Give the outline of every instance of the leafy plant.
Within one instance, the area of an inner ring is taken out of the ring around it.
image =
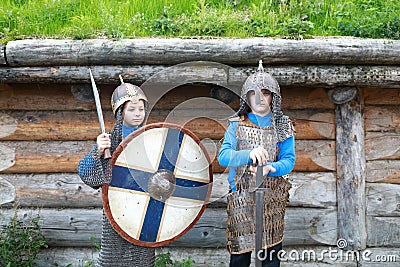
[[[170,252],[169,252],[162,254],[158,254],[156,255],[155,266],[158,267],[191,267],[194,262],[195,264],[195,261],[189,256],[187,259],[183,259],[180,263],[180,261],[176,261],[174,262],[172,261]]]
[[[285,35],[292,38],[297,39],[301,39],[309,37],[311,33],[311,31],[314,27],[314,25],[312,22],[308,21],[304,18],[291,18],[286,21],[286,22],[282,23],[282,30]]]
[[[2,0],[0,7],[0,33],[1,43],[17,39],[35,37],[68,38],[81,39],[101,37],[116,38],[128,38],[146,36],[185,37],[189,36],[236,37],[254,37],[273,36],[287,38],[307,38],[313,36],[355,36],[359,37],[400,39],[399,24],[400,4],[399,0],[339,0],[310,1],[304,0],[154,0],[150,1],[134,0],[129,1],[113,0],[94,1],[90,0],[59,0],[55,1],[43,0]]]
[[[40,217],[39,215],[25,220],[18,219],[17,210],[16,208],[14,215],[10,222],[6,225],[2,226],[0,233],[0,266],[15,267],[36,266],[38,265],[34,262],[41,248],[47,247],[46,241],[39,224]]]

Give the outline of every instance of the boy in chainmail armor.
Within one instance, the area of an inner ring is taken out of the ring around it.
[[[104,133],[99,135],[95,144],[92,149],[80,162],[78,168],[78,173],[84,183],[95,189],[99,188],[104,184],[109,182],[109,178],[110,159],[104,159],[104,150],[109,149],[112,154],[123,139],[131,133],[141,127],[148,113],[148,102],[147,98],[141,89],[137,86],[128,83],[124,83],[121,78],[121,85],[115,89],[111,98],[111,106],[116,119],[113,130],[109,133]],[[138,266],[142,267],[149,266],[154,266],[155,256],[155,249],[137,246],[130,243],[120,236],[112,227],[103,210],[101,245],[99,256],[96,266]]]
[[[288,191],[291,187],[287,176],[292,170],[295,163],[294,136],[295,132],[291,122],[281,111],[281,101],[280,88],[276,80],[269,74],[264,71],[260,60],[258,71],[247,78],[242,88],[239,111],[229,120],[229,126],[225,134],[218,156],[220,165],[230,167],[228,178],[230,192],[227,197],[228,204],[227,209],[228,216],[227,225],[227,248],[230,253],[230,266],[239,267],[249,266],[251,261],[251,253],[255,248],[255,195],[254,190],[256,186],[255,177],[256,168],[251,164],[263,164],[263,183],[262,187],[268,190],[264,197],[264,210],[262,248],[268,250],[261,266],[279,267],[280,261],[277,254],[282,248],[284,225],[284,217],[289,195]]]

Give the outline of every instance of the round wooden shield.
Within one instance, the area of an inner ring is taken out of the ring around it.
[[[210,197],[212,181],[212,170],[210,160],[204,147],[193,133],[178,125],[166,123],[156,123],[147,125],[132,133],[123,140],[112,156],[112,170],[110,183],[103,185],[102,192],[103,204],[106,215],[114,229],[124,238],[135,245],[150,247],[164,246],[174,241],[186,233],[200,218]]]

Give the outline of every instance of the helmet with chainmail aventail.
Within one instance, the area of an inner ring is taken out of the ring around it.
[[[245,82],[242,88],[241,93],[241,97],[246,99],[247,97],[247,93],[254,90],[256,95],[260,93],[262,89],[266,89],[273,93],[278,95],[280,98],[280,88],[278,82],[268,73],[264,72],[264,70],[262,64],[262,60],[259,60],[259,65],[257,71],[253,74],[248,77]]]
[[[137,102],[142,99],[145,103],[145,107],[147,105],[148,101],[146,96],[140,87],[137,86],[129,83],[125,83],[120,75],[121,85],[118,86],[114,91],[111,98],[111,105],[114,115],[116,117],[118,108],[122,106],[127,101]]]
[[[240,102],[240,107],[238,111],[235,115],[240,116],[244,115],[250,112],[248,97],[248,92],[255,91],[255,99],[256,103],[260,103],[261,90],[265,89],[270,91],[272,94],[272,104],[271,109],[273,117],[273,122],[277,128],[278,134],[278,139],[285,139],[292,131],[291,126],[288,122],[290,121],[288,117],[283,114],[281,108],[281,97],[280,88],[278,83],[274,77],[268,73],[265,72],[262,64],[262,60],[259,60],[259,65],[257,71],[248,77],[245,82],[243,86],[241,91]]]

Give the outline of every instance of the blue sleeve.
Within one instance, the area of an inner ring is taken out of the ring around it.
[[[229,166],[230,167],[236,167],[248,164],[252,162],[250,158],[250,150],[243,150],[237,151],[236,149],[237,145],[236,130],[238,122],[230,122],[229,126],[225,133],[223,142],[219,151],[218,156],[218,160],[220,165],[225,167]]]
[[[77,168],[78,174],[82,177],[87,176],[88,173],[95,168],[96,168],[97,162],[94,158],[93,159],[92,153],[88,153],[84,158],[83,157],[79,163],[78,168],[78,170]],[[92,149],[92,150],[96,149],[95,145]]]
[[[271,163],[272,167],[276,169],[275,173],[270,172],[267,176],[282,176],[288,174],[293,170],[296,159],[295,152],[295,141],[294,136],[293,136],[281,142],[280,141],[277,145],[280,150],[276,162]]]
[[[100,187],[107,182],[106,178],[105,171],[110,161],[111,160],[104,160],[104,158],[100,157],[97,149],[97,145],[95,144],[92,149],[85,157],[80,160],[77,170],[80,177],[83,182],[91,187],[96,189]]]

